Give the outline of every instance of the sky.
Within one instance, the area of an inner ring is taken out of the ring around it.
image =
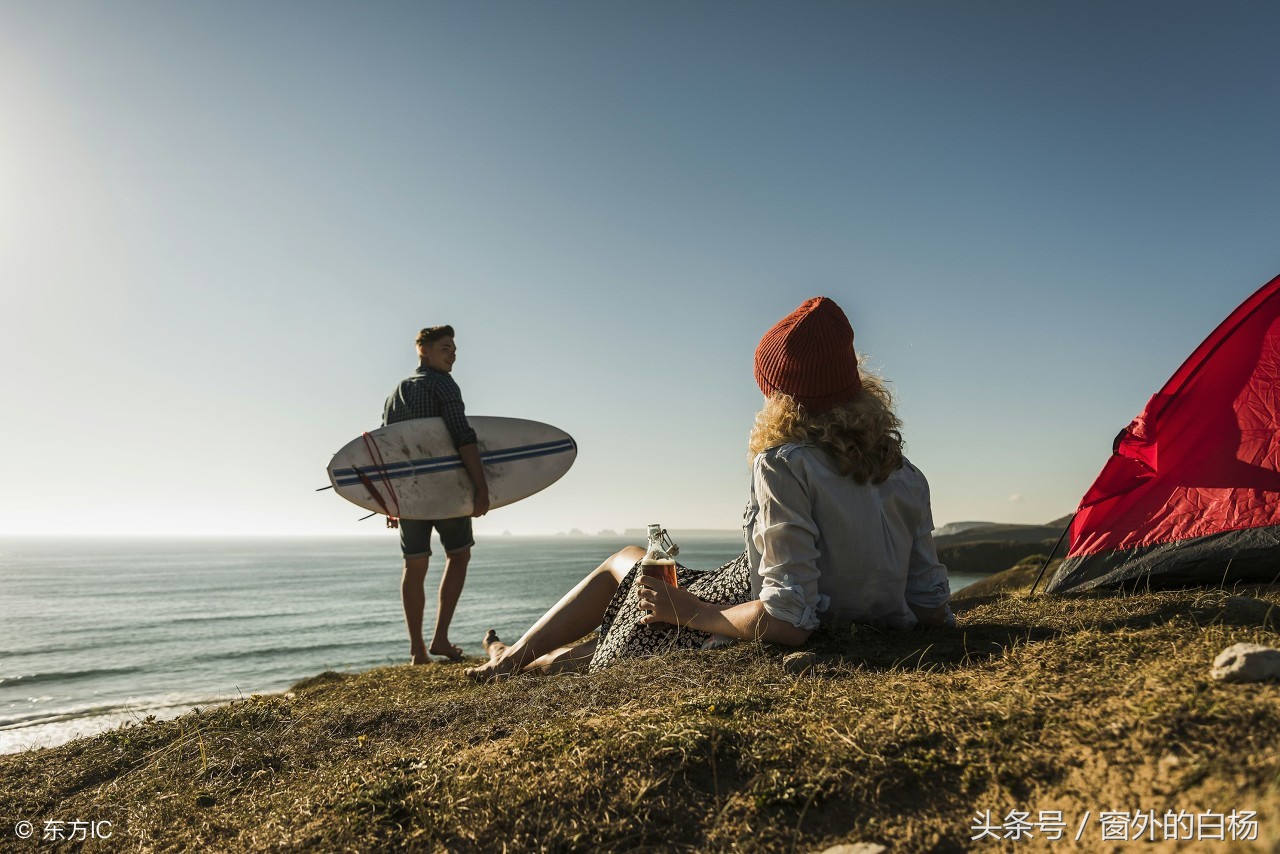
[[[457,329],[457,379],[471,414],[532,418],[567,430],[580,446],[573,470],[546,491],[476,521],[477,534],[738,527],[749,481],[745,442],[759,401],[751,360],[762,333],[809,296],[828,295],[846,310],[868,363],[893,383],[911,460],[930,478],[935,521],[1045,522],[1071,512],[1107,458],[1112,440],[1219,321],[1280,269],[1280,70],[1273,58],[1280,6],[1240,2],[370,2],[0,2],[0,446],[9,450],[0,484],[0,535],[380,535],[386,529],[323,487],[331,454],[379,421],[385,395],[417,365],[412,341],[419,327],[448,323]]]

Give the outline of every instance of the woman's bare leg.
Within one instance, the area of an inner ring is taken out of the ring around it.
[[[544,675],[552,675],[586,670],[589,666],[598,642],[598,638],[593,638],[580,644],[565,646],[534,660],[524,667],[522,672],[528,673],[532,672]]]
[[[515,643],[505,647],[485,665],[467,670],[467,674],[478,681],[487,681],[498,676],[514,674],[551,653],[561,654],[567,647],[599,626],[609,603],[625,575],[645,553],[641,548],[630,546],[612,555],[591,572],[550,609]],[[566,662],[581,657],[566,654]]]
[[[522,673],[535,672],[545,676],[584,670],[589,666],[598,642],[598,638],[593,638],[582,643],[562,647],[536,659],[524,667]],[[498,663],[509,646],[501,641],[495,630],[489,629],[482,643],[492,665]]]

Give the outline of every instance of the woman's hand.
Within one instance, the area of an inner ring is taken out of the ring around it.
[[[688,625],[701,611],[713,607],[682,588],[669,585],[663,580],[642,575],[638,580],[637,596],[639,609],[647,613],[641,620],[642,624],[668,623],[683,627]]]

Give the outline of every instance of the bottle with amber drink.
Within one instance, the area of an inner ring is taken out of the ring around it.
[[[678,586],[678,582],[674,557],[678,552],[678,548],[669,538],[666,531],[658,524],[649,524],[648,529],[648,545],[645,556],[641,561],[641,575],[661,579],[673,586]]]

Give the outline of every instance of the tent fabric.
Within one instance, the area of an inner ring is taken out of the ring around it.
[[[1248,298],[1199,346],[1128,427],[1116,437],[1112,455],[1084,497],[1071,524],[1069,552],[1047,588],[1051,592],[1142,583],[1163,586],[1254,580],[1271,581],[1280,576],[1280,275]]]

